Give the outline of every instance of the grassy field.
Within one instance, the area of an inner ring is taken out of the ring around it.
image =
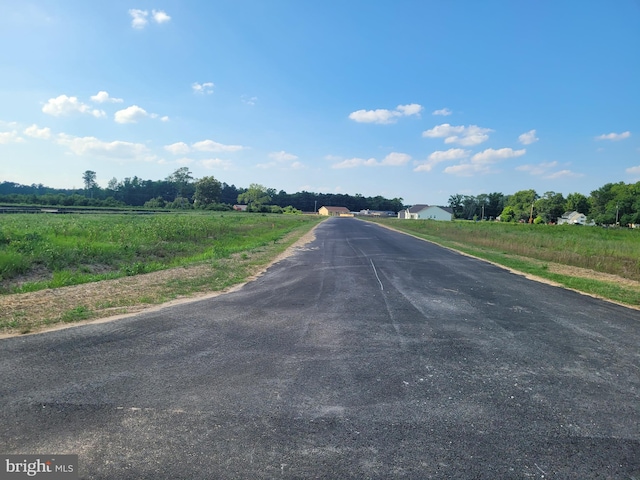
[[[415,221],[392,219],[379,219],[379,223],[491,261],[519,271],[541,277],[580,291],[634,306],[640,305],[640,290],[632,283],[640,281],[640,231],[617,228],[588,227],[571,225],[540,225],[458,221],[451,222]],[[570,272],[567,266],[585,270],[578,275],[575,270]]]
[[[170,301],[212,294],[242,283],[261,271],[288,248],[311,230],[323,218],[315,216],[232,213],[170,213],[155,215],[41,215],[0,215],[0,271],[2,275],[2,293],[0,297],[0,336],[36,332],[56,326],[138,312]]]
[[[235,253],[247,251],[275,242],[297,228],[310,227],[318,221],[316,217],[296,215],[260,215],[225,212],[227,213],[174,213],[141,215],[119,214],[72,214],[58,215],[36,214],[14,214],[0,216],[0,294],[20,293],[135,275],[227,257]]]

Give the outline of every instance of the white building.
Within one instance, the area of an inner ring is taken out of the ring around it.
[[[415,205],[398,213],[398,218],[411,219],[428,219],[440,221],[451,221],[453,218],[453,210],[449,207],[431,206],[421,204],[423,205]]]

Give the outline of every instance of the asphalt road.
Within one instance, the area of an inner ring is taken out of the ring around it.
[[[428,478],[500,479],[505,478],[640,479],[640,312],[526,279],[494,266],[357,219],[329,219],[317,228],[315,241],[269,269],[266,274],[236,292],[104,324],[87,325],[49,333],[0,340],[0,453],[79,454],[81,478],[105,479]]]

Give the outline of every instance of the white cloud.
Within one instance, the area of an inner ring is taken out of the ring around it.
[[[346,159],[338,163],[332,165],[332,168],[336,169],[353,168],[363,166],[373,166],[377,165],[377,160],[374,158],[364,159],[355,157],[357,158]]]
[[[584,176],[583,174],[577,173],[567,169],[556,172],[555,172],[545,176],[544,178],[554,180],[554,179],[567,178],[576,178]]]
[[[192,89],[194,93],[201,94],[212,94],[214,86],[215,86],[213,82],[206,82],[201,84],[195,81],[192,85]]]
[[[149,116],[149,114],[142,108],[136,105],[131,106],[126,108],[118,111],[115,113],[114,118],[115,122],[120,124],[131,123],[136,123],[140,120]]]
[[[0,144],[17,143],[25,142],[24,141],[24,139],[20,137],[17,131],[13,130],[14,131],[6,132],[0,132]]]
[[[135,9],[130,9],[129,12],[132,18],[131,26],[136,29],[142,29],[149,23],[147,18],[149,13],[145,10]]]
[[[539,140],[536,136],[536,130],[534,129],[522,134],[518,137],[519,142],[524,145],[528,145],[538,141]]]
[[[417,104],[409,104],[407,105],[399,105],[396,107],[396,111],[400,112],[402,116],[420,115],[419,114],[423,108],[421,105]]]
[[[242,95],[241,97],[241,101],[245,104],[247,105],[254,106],[256,103],[258,99],[255,95],[251,97],[247,95]]]
[[[418,172],[423,171],[431,171],[436,164],[447,161],[459,160],[466,158],[470,155],[471,151],[457,148],[453,148],[445,151],[436,151],[429,155],[428,159],[424,162],[418,163],[414,171]]]
[[[523,165],[516,167],[516,170],[526,172],[536,176],[540,176],[545,174],[551,169],[557,167],[558,163],[556,160],[551,162],[545,162],[535,165],[531,164]]]
[[[121,141],[104,142],[94,137],[76,137],[65,134],[59,134],[55,142],[66,147],[75,154],[81,156],[88,155],[92,155],[123,160],[150,161],[155,159],[155,157],[144,144]]]
[[[452,114],[453,113],[450,109],[446,108],[444,108],[442,109],[436,110],[432,112],[433,115],[448,116]]]
[[[164,149],[168,151],[174,155],[183,155],[189,152],[190,150],[189,146],[186,143],[182,142],[178,142],[168,145],[164,146]]]
[[[481,164],[486,164],[495,163],[501,160],[522,156],[526,153],[526,149],[516,150],[509,148],[504,148],[496,150],[491,148],[489,148],[481,152],[476,154],[471,158],[472,163]]]
[[[468,176],[491,173],[491,165],[495,164],[502,160],[521,156],[526,153],[526,149],[514,150],[510,148],[504,148],[496,150],[489,148],[481,152],[476,154],[471,157],[470,161],[457,165],[450,166],[444,169],[444,173],[460,176]]]
[[[70,97],[66,95],[61,95],[57,97],[49,99],[42,109],[44,113],[54,116],[62,116],[77,112],[91,115],[97,118],[100,118],[106,116],[105,112],[101,110],[93,109],[87,105],[79,101],[77,97]]]
[[[232,163],[228,161],[216,158],[209,159],[203,160],[199,162],[204,168],[211,169],[220,169],[227,170],[232,167]]]
[[[233,152],[241,150],[245,148],[245,147],[238,145],[225,145],[208,139],[201,141],[192,144],[192,148],[199,151],[214,152]]]
[[[429,138],[445,138],[444,142],[448,144],[453,143],[457,143],[464,146],[473,146],[485,142],[489,138],[488,134],[494,130],[480,127],[476,125],[464,126],[455,126],[445,123],[423,132],[421,136]]]
[[[567,169],[560,170],[554,172],[553,170],[558,167],[558,161],[553,161],[551,162],[545,162],[533,165],[533,164],[522,165],[516,168],[516,170],[526,172],[532,175],[541,177],[547,179],[572,178],[576,178],[584,176],[583,174],[577,173]]]
[[[406,105],[398,105],[395,110],[382,109],[370,110],[358,110],[348,115],[350,119],[360,123],[371,123],[386,124],[395,123],[399,117],[405,116],[418,115],[421,111],[423,107],[418,104],[410,104]]]
[[[401,166],[407,164],[411,160],[411,156],[407,154],[396,152],[392,152],[385,157],[380,163],[381,166]]]
[[[35,138],[44,139],[49,139],[51,136],[51,129],[47,127],[39,129],[36,123],[25,129],[23,133],[28,136]]]
[[[164,116],[160,117],[160,119],[162,122],[168,122],[170,120],[168,116]]]
[[[594,138],[597,140],[602,140],[619,141],[630,137],[631,135],[630,131],[626,131],[622,133],[612,133],[600,135]]]
[[[170,21],[171,17],[165,12],[161,10],[152,10],[152,16],[155,22],[159,24],[165,23]]]
[[[148,25],[149,21],[149,10],[134,9],[130,9],[129,13],[132,18],[131,26],[136,29],[144,29]],[[151,17],[156,23],[161,24],[169,22],[171,18],[165,11],[159,10],[152,10]]]
[[[100,91],[95,95],[90,97],[93,102],[98,103],[103,103],[107,102],[112,103],[122,103],[124,99],[110,97],[109,93],[105,91]]]
[[[489,173],[489,168],[483,165],[471,163],[464,163],[466,164],[461,164],[447,167],[444,169],[444,173],[450,174],[458,176],[473,176],[475,175]]]
[[[293,161],[298,159],[299,157],[293,154],[288,153],[284,151],[279,151],[281,152],[273,152],[268,155],[269,157],[270,158],[279,162]]]
[[[365,159],[356,157],[354,158],[346,159],[332,165],[331,168],[338,169],[362,167],[397,166],[403,166],[411,160],[411,156],[403,153],[396,152],[392,152],[385,157],[382,161],[372,158]]]
[[[640,165],[638,166],[636,166],[628,168],[624,171],[627,171],[625,172],[633,175],[640,175]]]

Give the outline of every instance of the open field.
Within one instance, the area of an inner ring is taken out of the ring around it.
[[[181,297],[218,291],[242,282],[262,269],[322,219],[314,216],[286,215],[190,213],[140,216],[122,215],[3,215],[0,230],[0,271],[3,278],[0,299],[0,333],[30,332],[54,325],[132,312]]]
[[[465,221],[443,222],[418,220],[380,219],[375,221],[382,224],[426,239],[450,248],[485,259],[523,273],[533,275],[579,291],[631,306],[640,306],[640,231],[630,229],[589,227],[569,225],[557,226],[549,225],[509,224],[494,222],[473,222]]]

